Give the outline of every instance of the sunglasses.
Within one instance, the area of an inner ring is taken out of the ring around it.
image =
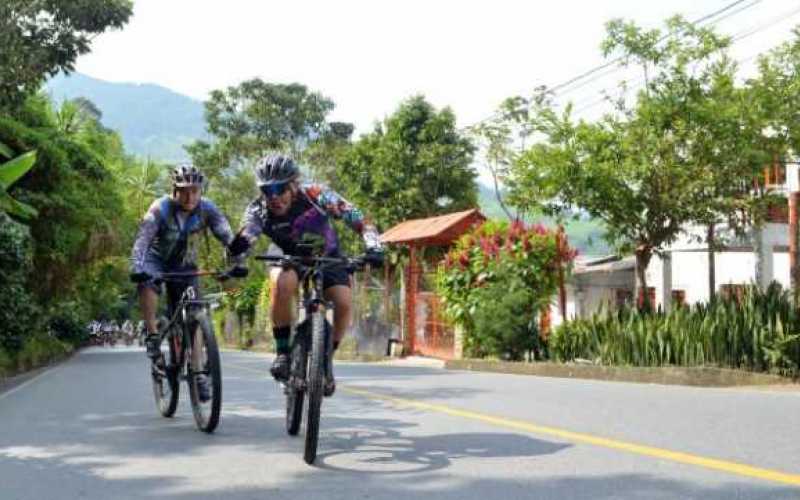
[[[274,197],[280,196],[287,190],[288,186],[288,182],[283,182],[281,183],[277,183],[265,185],[261,186],[260,189],[267,199]]]

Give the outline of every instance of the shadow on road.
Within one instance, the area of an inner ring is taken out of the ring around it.
[[[227,371],[222,423],[217,434],[209,436],[195,430],[188,405],[182,405],[175,420],[156,416],[148,384],[142,380],[147,368],[141,360],[127,364],[117,356],[79,356],[61,370],[0,403],[0,500],[77,499],[121,499],[212,500],[288,499],[323,500],[434,498],[438,500],[541,499],[607,500],[616,499],[693,499],[712,500],[745,499],[797,500],[800,496],[798,489],[641,458],[650,474],[630,473],[610,461],[607,472],[582,471],[573,445],[535,438],[530,435],[487,431],[465,432],[466,424],[450,417],[436,417],[437,426],[449,425],[447,432],[435,432],[424,410],[396,408],[386,414],[380,402],[339,394],[324,405],[318,467],[307,467],[301,462],[302,440],[285,435],[283,399],[275,387],[249,375]],[[457,397],[463,389],[427,389],[398,391],[398,396],[424,399]],[[107,389],[115,382],[130,381],[121,393]]]

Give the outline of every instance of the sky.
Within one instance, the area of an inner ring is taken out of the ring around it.
[[[622,17],[652,29],[677,12],[692,21],[732,4],[735,0],[665,0],[658,2],[635,0],[582,0],[535,1],[529,0],[454,1],[444,0],[364,1],[150,0],[134,0],[134,15],[124,30],[105,33],[94,39],[91,53],[78,59],[76,70],[94,77],[115,82],[155,83],[203,101],[211,90],[224,88],[254,77],[277,83],[299,82],[332,99],[337,104],[329,119],[355,123],[357,134],[370,131],[375,121],[390,115],[405,98],[421,93],[437,107],[449,106],[455,111],[459,126],[467,126],[490,116],[505,97],[528,95],[538,85],[554,86],[605,62],[599,48],[607,20]],[[714,24],[721,33],[746,36],[734,44],[731,55],[743,62],[743,72],[752,71],[755,55],[790,37],[792,28],[800,22],[800,3],[796,0],[745,0],[726,12],[730,16]],[[578,113],[602,113],[601,90],[614,88],[621,78],[635,78],[623,70],[614,70],[558,98],[574,101]]]

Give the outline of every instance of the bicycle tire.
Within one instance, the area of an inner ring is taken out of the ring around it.
[[[311,327],[311,342],[310,357],[307,374],[307,402],[306,425],[304,459],[306,463],[313,464],[317,454],[317,450],[325,369],[326,342],[325,329],[325,319],[321,311],[316,311],[310,317]]]
[[[174,344],[168,336],[167,343],[169,348],[168,357],[164,371],[166,375],[161,375],[151,365],[151,376],[154,396],[157,409],[162,416],[168,418],[174,416],[179,400],[179,384],[177,364],[177,354]]]
[[[293,341],[290,357],[291,362],[290,369],[290,379],[287,385],[286,402],[286,428],[289,435],[294,436],[298,434],[302,421],[305,392],[302,388],[297,387],[297,381],[305,381],[307,366],[307,347],[308,337],[305,331],[305,325],[300,325]]]
[[[188,373],[187,381],[195,423],[199,430],[208,433],[212,433],[218,425],[221,411],[222,388],[221,364],[219,351],[213,331],[213,326],[204,312],[199,312],[195,317],[192,323],[191,334],[191,339],[187,355]],[[204,403],[200,401],[194,369],[192,362],[193,349],[202,348],[194,345],[197,329],[200,329],[205,349],[203,373],[206,375],[210,393],[210,399]]]

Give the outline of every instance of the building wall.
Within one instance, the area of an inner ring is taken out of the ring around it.
[[[684,290],[686,303],[704,302],[708,300],[708,257],[703,243],[691,242],[691,238],[687,235],[670,248],[672,283],[671,290]],[[738,251],[719,252],[715,254],[715,265],[717,290],[724,284],[754,284],[758,278],[757,266],[759,261],[754,250],[757,234],[751,234],[747,239],[732,241],[729,245],[739,247]],[[761,273],[765,275],[766,282],[775,280],[785,287],[790,284],[788,245],[788,224],[766,224],[760,236],[763,242],[765,266]],[[664,270],[662,258],[656,255],[652,259],[647,270],[648,285],[655,288],[657,306],[664,307]],[[699,231],[695,231],[694,236],[699,236]]]

